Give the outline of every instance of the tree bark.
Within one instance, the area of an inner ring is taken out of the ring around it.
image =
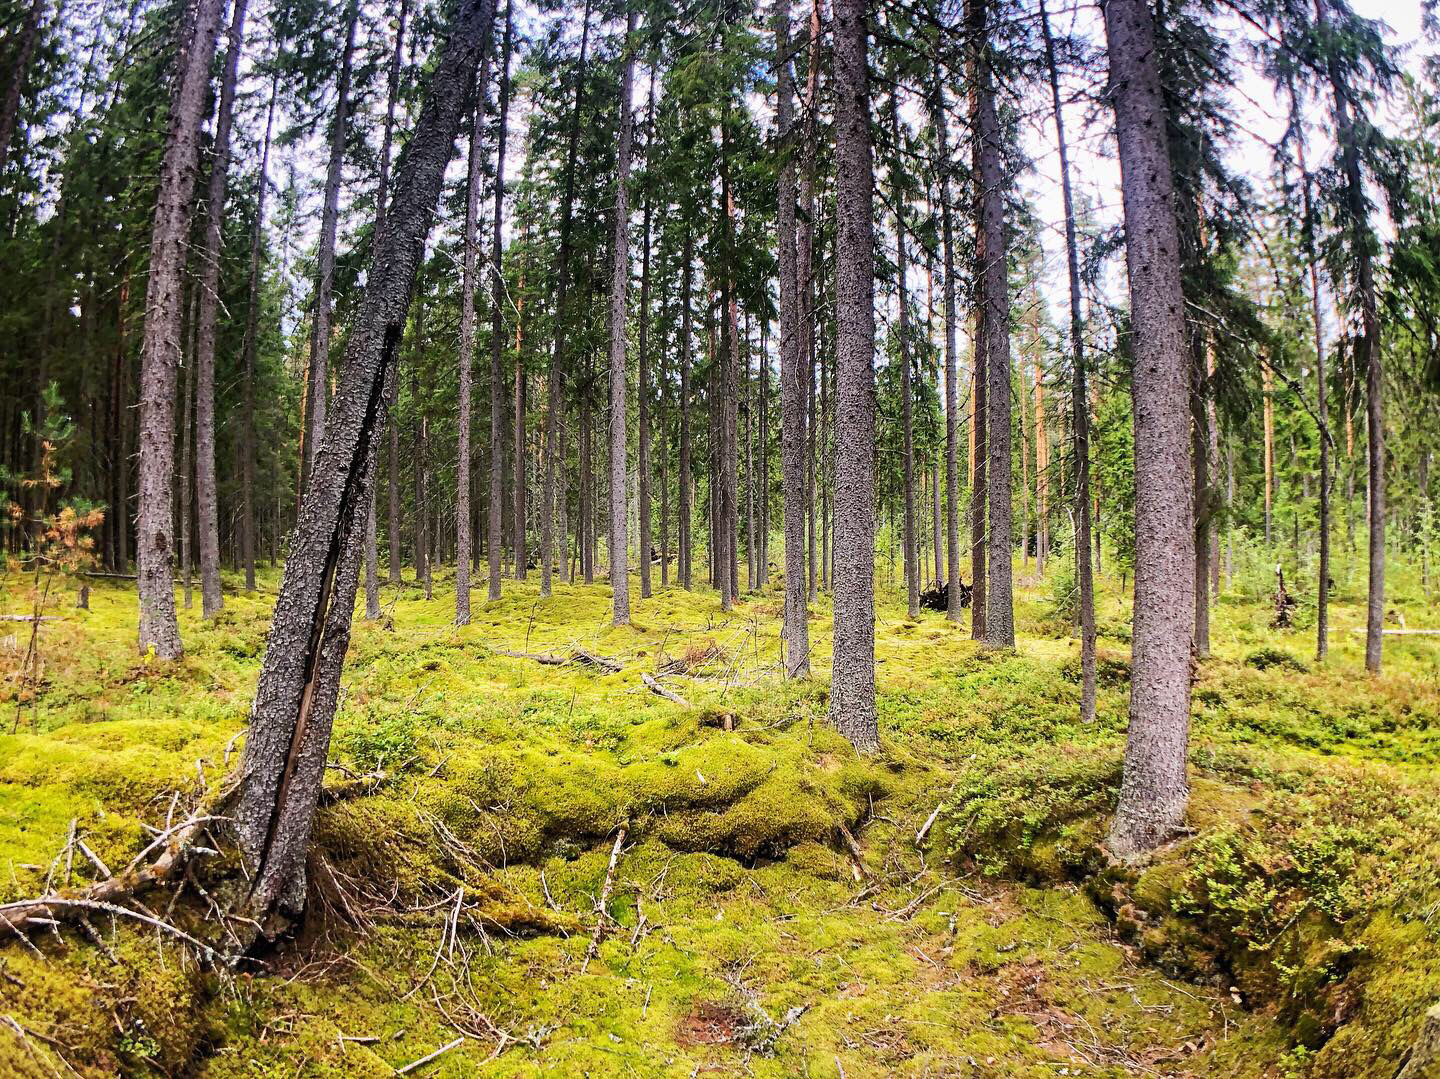
[[[1188,741],[1194,588],[1193,479],[1189,457],[1188,361],[1180,264],[1180,249],[1153,22],[1147,0],[1108,0],[1104,11],[1110,61],[1110,84],[1117,120],[1134,341],[1133,402],[1135,432],[1136,558],[1130,722],[1119,803],[1109,836],[1110,851],[1122,859],[1136,858],[1168,839],[1182,823],[1188,798],[1186,755]]]
[[[329,398],[329,356],[331,337],[336,238],[349,106],[355,37],[359,13],[359,0],[352,0],[347,18],[346,36],[337,88],[336,104],[330,132],[330,149],[318,250],[318,276],[312,325],[307,420],[307,449],[302,465],[305,471],[301,489],[302,498],[325,430]]]
[[[1080,715],[1083,723],[1093,723],[1096,717],[1096,634],[1093,572],[1091,560],[1091,537],[1089,437],[1089,413],[1078,245],[1066,139],[1054,46],[1045,5],[1041,0],[1040,9],[1060,165],[1062,198],[1064,210],[1070,309],[1070,340],[1072,371],[1071,410],[1074,445],[1075,489],[1074,499],[1076,528],[1075,547],[1082,676]]]
[[[907,279],[908,268],[905,230],[902,149],[897,90],[892,88],[890,95],[890,116],[893,154],[890,173],[891,196],[895,204],[897,296],[902,427],[903,513],[902,535],[908,616],[912,621],[919,618],[920,570],[916,523],[910,330]]]
[[[139,503],[137,523],[139,618],[138,646],[142,655],[152,649],[160,659],[178,659],[183,650],[175,610],[171,525],[175,445],[175,401],[183,307],[183,280],[198,165],[200,136],[209,78],[221,16],[222,0],[198,0],[188,38],[182,47],[171,109],[170,128],[161,164],[151,244],[141,358]]]
[[[654,133],[655,79],[652,72],[649,89],[646,122],[646,170],[643,212],[640,301],[638,344],[637,422],[638,426],[637,461],[638,547],[641,594],[645,599],[652,595],[652,533],[650,476],[651,460],[650,398],[651,392],[649,365],[651,222],[652,218],[651,199]]]
[[[862,0],[836,0],[834,7],[835,136],[837,236],[836,247],[836,556],[833,633],[834,651],[830,706],[831,721],[862,753],[878,750],[878,729],[875,698],[874,603],[875,486],[874,477],[875,422],[873,289],[874,285],[873,186],[865,6]]]
[[[801,268],[798,262],[795,171],[793,149],[793,81],[789,61],[789,0],[777,0],[775,19],[777,70],[777,138],[781,155],[778,182],[777,244],[779,272],[780,372],[784,554],[783,636],[785,644],[785,673],[787,678],[809,678],[810,670],[805,544],[805,521],[806,376],[809,364],[800,351],[802,308],[799,294]]]
[[[232,813],[251,886],[241,905],[268,936],[283,927],[269,915],[293,915],[302,909],[305,897],[305,855],[325,766],[357,585],[363,515],[375,474],[383,412],[419,261],[478,61],[489,33],[494,0],[462,0],[428,85],[426,99],[398,169],[394,199],[376,243],[371,268],[351,332],[333,415],[318,455],[311,491],[303,506],[275,611],[258,685]]]
[[[505,415],[506,393],[503,364],[504,314],[505,287],[503,276],[503,220],[505,185],[504,178],[510,90],[510,67],[513,38],[513,0],[507,2],[500,71],[491,265],[491,353],[490,376],[491,429],[490,446],[490,483],[487,538],[489,579],[488,598],[493,601],[501,598],[503,539]],[[524,486],[523,456],[517,452],[514,456],[515,485]],[[516,441],[523,449],[523,429],[517,429]],[[514,526],[518,535],[523,535],[523,517]],[[523,541],[517,545],[517,560],[523,559]],[[523,514],[523,500],[518,495],[516,500]]]
[[[613,626],[630,624],[628,548],[627,449],[626,325],[629,266],[629,184],[633,142],[633,86],[635,63],[635,37],[638,20],[638,7],[630,5],[624,43],[625,58],[620,90],[620,124],[611,251],[612,260],[609,299],[609,389],[610,396],[609,459],[610,503],[609,544]],[[643,571],[648,579],[648,562]],[[648,558],[648,552],[642,550],[642,558]]]
[[[197,394],[196,407],[196,481],[199,510],[198,519],[202,612],[207,619],[215,615],[223,608],[220,573],[215,407],[216,324],[219,299],[222,226],[230,152],[230,139],[239,63],[243,40],[247,0],[235,0],[228,35],[228,46],[218,106],[208,191],[207,214],[200,271],[196,361]]]

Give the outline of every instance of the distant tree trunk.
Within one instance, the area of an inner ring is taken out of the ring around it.
[[[1096,717],[1096,635],[1093,573],[1091,561],[1091,510],[1089,447],[1089,415],[1078,247],[1068,155],[1054,46],[1044,0],[1040,0],[1040,9],[1060,164],[1062,198],[1064,210],[1070,309],[1070,338],[1072,369],[1071,403],[1075,470],[1075,546],[1082,667],[1081,722],[1093,723]]]
[[[559,242],[557,253],[553,348],[548,374],[544,442],[544,474],[541,516],[541,597],[551,595],[552,562],[555,542],[554,524],[557,462],[557,447],[564,388],[567,301],[572,222],[575,191],[575,174],[584,90],[591,6],[590,0],[585,1],[581,46],[575,78],[574,101],[568,139]]]
[[[427,496],[428,444],[428,413],[429,395],[421,399],[417,371],[424,334],[425,301],[423,295],[419,299],[416,316],[414,354],[411,370],[411,394],[416,406],[413,467],[415,510],[414,545],[415,565],[417,580],[423,584],[426,600],[432,599],[432,579],[430,561],[429,505]]]
[[[1343,177],[1347,221],[1355,267],[1354,289],[1363,327],[1357,351],[1357,362],[1366,372],[1366,420],[1368,471],[1368,552],[1369,562],[1365,659],[1367,671],[1377,674],[1381,668],[1383,633],[1385,559],[1385,455],[1383,409],[1383,379],[1380,331],[1373,264],[1373,245],[1361,167],[1359,142],[1352,115],[1351,93],[1333,49],[1327,57],[1328,73],[1334,99],[1334,113]],[[1317,21],[1323,26],[1328,25],[1328,0],[1316,0]]]
[[[648,598],[652,595],[651,564],[653,547],[650,480],[651,456],[649,347],[651,223],[652,150],[654,142],[655,79],[652,72],[649,89],[646,120],[646,179],[643,212],[638,357],[637,415],[638,433],[637,456],[638,551],[642,598]]]
[[[1035,526],[1036,546],[1036,572],[1043,577],[1049,553],[1049,530],[1048,526],[1049,498],[1049,442],[1046,424],[1044,370],[1037,353],[1034,368],[1034,417],[1036,516]]]
[[[0,175],[4,172],[17,125],[21,98],[25,87],[30,61],[39,38],[42,20],[47,0],[32,0],[16,39],[17,44],[3,103],[0,107]]]
[[[170,127],[161,163],[150,254],[141,357],[139,502],[137,533],[139,616],[138,646],[142,655],[153,648],[158,659],[177,659],[182,652],[174,598],[172,522],[175,439],[175,402],[183,309],[183,281],[208,84],[221,15],[222,0],[197,0],[189,36],[182,46],[171,108]]]
[[[196,480],[199,510],[198,520],[202,601],[202,613],[209,619],[223,608],[220,575],[215,406],[216,323],[219,300],[222,225],[230,151],[229,147],[237,76],[244,31],[247,0],[235,0],[228,36],[228,45],[218,106],[209,181],[206,224],[199,277],[199,299],[196,360],[197,395],[196,406]]]
[[[241,557],[245,568],[247,593],[255,591],[255,527],[253,505],[255,443],[255,376],[258,346],[258,327],[261,280],[261,258],[266,198],[268,189],[268,166],[279,75],[278,70],[273,74],[256,193],[256,216],[251,238],[248,295],[244,342],[242,347],[244,375],[241,458]]]
[[[1208,584],[1210,521],[1213,514],[1208,455],[1209,435],[1206,402],[1208,397],[1205,334],[1204,327],[1197,325],[1190,328],[1190,355],[1191,363],[1190,396],[1192,444],[1191,449],[1194,489],[1194,615],[1193,632],[1194,652],[1197,657],[1208,657],[1210,653],[1209,632],[1209,591]]]
[[[690,417],[691,401],[692,281],[694,253],[691,215],[687,214],[681,263],[681,330],[679,348],[680,361],[679,442],[678,536],[678,574],[682,588],[690,590],[693,584],[692,504],[693,490]]]
[[[908,268],[905,231],[902,148],[897,89],[892,88],[890,95],[890,116],[893,155],[890,172],[891,197],[894,201],[897,254],[896,274],[897,278],[899,356],[903,446],[902,457],[904,508],[902,534],[908,617],[913,621],[919,617],[920,569],[916,521],[909,309],[907,282]]]
[[[1273,410],[1274,376],[1269,360],[1261,359],[1263,403],[1263,461],[1264,483],[1264,535],[1267,548],[1273,545],[1273,517],[1275,458],[1274,447],[1274,425]]]
[[[980,220],[985,240],[983,255],[977,261],[985,317],[986,447],[988,457],[986,473],[988,560],[984,645],[993,648],[1014,646],[1012,535],[1011,369],[1008,288],[1008,253],[1004,215],[1004,195],[1008,185],[1003,163],[1000,126],[995,102],[989,36],[987,0],[970,0],[977,73],[977,139],[979,143]]]
[[[738,367],[739,360],[738,311],[734,263],[735,259],[736,213],[729,164],[728,120],[722,120],[721,173],[721,197],[724,215],[725,256],[722,287],[722,336],[719,360],[719,409],[720,429],[719,486],[720,494],[716,532],[721,573],[721,607],[728,612],[737,598],[738,586]]]
[[[470,618],[471,505],[472,462],[471,441],[472,381],[476,319],[475,302],[480,192],[483,164],[484,95],[477,89],[472,105],[472,121],[469,139],[461,263],[462,267],[458,362],[456,493],[456,575],[455,580],[456,626],[468,625]],[[482,87],[488,82],[488,49],[480,64],[477,86]],[[492,456],[498,456],[499,444],[492,440]],[[491,577],[498,584],[498,572]],[[498,509],[498,499],[491,504]]]
[[[821,45],[822,34],[820,0],[811,0],[801,167],[797,179],[798,219],[796,229],[796,263],[798,330],[797,354],[805,389],[806,422],[802,428],[806,444],[804,505],[806,517],[806,565],[808,603],[818,598],[819,561],[817,555],[818,492],[816,461],[818,428],[816,405],[817,324],[814,243],[816,210],[815,183],[818,148],[819,75],[822,64]]]
[[[951,621],[959,622],[961,608],[960,581],[959,486],[959,412],[958,389],[959,358],[956,338],[958,325],[954,247],[953,202],[951,191],[952,162],[950,156],[946,104],[937,50],[934,66],[934,99],[931,108],[939,155],[944,287],[943,300],[945,336],[945,464],[946,578],[949,585],[946,616]]]
[[[375,249],[363,296],[352,326],[339,392],[286,565],[255,696],[240,773],[243,778],[230,811],[249,874],[249,892],[239,905],[260,922],[259,933],[273,936],[305,904],[305,855],[324,772],[358,580],[362,523],[376,469],[381,420],[417,267],[476,67],[493,18],[493,0],[462,0],[429,82],[426,99],[398,170],[395,197]]]
[[[768,331],[768,319],[762,326],[759,359],[760,387],[759,421],[758,426],[760,477],[758,481],[760,505],[759,562],[759,585],[763,588],[769,584],[769,548],[771,517],[770,410]]]
[[[875,484],[874,479],[875,420],[873,287],[874,283],[873,188],[865,6],[862,0],[834,0],[835,139],[837,240],[836,245],[836,562],[834,600],[834,652],[830,704],[831,721],[863,753],[879,749],[875,694],[874,605]]]
[[[193,451],[193,423],[192,409],[195,393],[195,336],[197,319],[198,288],[192,288],[190,321],[191,327],[190,361],[184,364],[186,374],[182,398],[180,488],[178,505],[180,533],[180,562],[183,572],[183,606],[187,611],[193,606],[192,577],[191,522],[193,506],[192,477],[194,472]]]
[[[337,88],[335,111],[330,127],[330,154],[326,177],[317,260],[318,273],[312,326],[308,388],[307,449],[302,464],[301,498],[315,464],[315,456],[324,435],[329,399],[329,356],[331,337],[336,238],[339,210],[339,197],[344,159],[356,29],[359,15],[359,0],[352,0],[348,10],[345,42]]]
[[[1109,0],[1104,8],[1120,157],[1134,341],[1135,507],[1136,561],[1130,723],[1119,803],[1109,836],[1110,851],[1122,859],[1136,858],[1168,839],[1182,823],[1189,794],[1186,769],[1190,700],[1191,633],[1194,608],[1193,478],[1189,461],[1188,366],[1178,231],[1173,204],[1174,191],[1165,133],[1166,123],[1151,12],[1147,0]]]
[[[806,377],[809,359],[800,353],[802,306],[800,295],[802,269],[798,263],[795,172],[793,149],[792,76],[789,61],[789,0],[777,0],[775,19],[777,70],[777,138],[781,153],[778,186],[777,243],[779,272],[780,370],[784,552],[783,638],[785,643],[785,673],[788,678],[808,678],[810,671],[805,546],[805,519]]]
[[[609,554],[612,591],[612,623],[617,626],[630,624],[628,553],[626,331],[627,295],[629,268],[629,183],[633,141],[633,87],[638,6],[630,5],[624,42],[625,58],[620,91],[620,125],[611,252],[612,265],[609,298],[609,367],[610,423],[609,469],[610,491]],[[643,543],[641,556],[645,563],[642,573],[648,580],[648,543]],[[645,255],[648,262],[648,234]]]
[[[492,296],[490,391],[491,414],[489,515],[487,540],[489,581],[488,599],[498,601],[502,593],[504,444],[505,390],[503,356],[505,287],[503,276],[503,218],[505,189],[504,172],[507,138],[513,23],[513,0],[508,0],[506,9],[500,70],[491,270]],[[524,485],[523,440],[523,414],[517,418],[516,444],[513,465],[517,490]],[[517,574],[523,577],[523,538],[516,546]],[[518,516],[514,526],[517,535],[523,536],[523,516]],[[516,494],[518,512],[523,514],[523,495]]]

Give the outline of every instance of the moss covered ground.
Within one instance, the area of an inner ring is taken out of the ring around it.
[[[817,681],[785,686],[777,677],[780,589],[768,586],[723,615],[713,592],[670,589],[634,603],[634,627],[610,628],[608,586],[562,586],[541,602],[534,582],[514,584],[457,631],[446,578],[427,602],[416,587],[387,587],[383,623],[357,621],[335,730],[333,792],[317,818],[310,917],[296,939],[256,962],[216,969],[145,927],[106,919],[0,947],[0,1074],[381,1076],[463,1038],[413,1075],[1197,1076],[1390,1078],[1440,988],[1440,638],[1388,638],[1385,677],[1363,676],[1358,596],[1339,595],[1331,661],[1314,665],[1308,631],[1270,631],[1261,588],[1235,587],[1214,613],[1215,656],[1198,664],[1193,726],[1191,834],[1133,870],[1111,866],[1097,844],[1115,797],[1126,718],[1127,601],[1113,581],[1102,599],[1100,718],[1078,723],[1078,647],[1053,605],[1054,583],[1019,571],[1017,651],[990,655],[933,612],[911,623],[895,590],[883,587],[877,632],[882,754],[862,761],[825,724],[830,609],[822,599],[812,622]],[[230,594],[219,619],[182,614],[187,656],[171,666],[134,655],[134,592],[121,583],[93,587],[90,607],[43,626],[41,688],[21,701],[8,679],[0,738],[0,901],[39,894],[49,874],[79,884],[100,874],[87,855],[52,863],[74,829],[100,863],[123,866],[163,822],[215,788],[237,757],[278,577],[266,575],[257,595]],[[199,878],[179,892],[143,898],[155,913],[200,932],[208,915]],[[543,665],[505,652],[569,654],[575,648],[621,661],[621,672]],[[599,954],[586,961],[616,834],[625,828]],[[691,674],[664,680],[690,708],[650,693],[640,675],[688,656]],[[18,668],[24,632],[0,647],[7,675]],[[22,610],[22,583],[10,581],[4,609]],[[915,832],[941,806],[922,845]]]

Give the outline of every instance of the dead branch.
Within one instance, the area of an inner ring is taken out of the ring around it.
[[[656,694],[681,706],[688,709],[692,706],[684,697],[662,685],[657,679],[648,673],[642,673],[642,680],[645,686]]]
[[[612,891],[617,864],[627,833],[627,827],[621,826],[618,831],[612,851],[602,889],[596,905],[597,921],[582,964],[581,973],[585,973],[589,963],[597,954],[609,916],[607,906]]]
[[[429,1063],[463,1044],[466,1036],[462,1035],[452,1041],[430,1053],[397,1069],[395,1074],[400,1075],[408,1074]]]

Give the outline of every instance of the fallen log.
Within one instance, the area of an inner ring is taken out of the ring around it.
[[[691,708],[690,704],[684,697],[662,685],[657,679],[648,673],[642,673],[642,681],[652,692],[685,708]]]

